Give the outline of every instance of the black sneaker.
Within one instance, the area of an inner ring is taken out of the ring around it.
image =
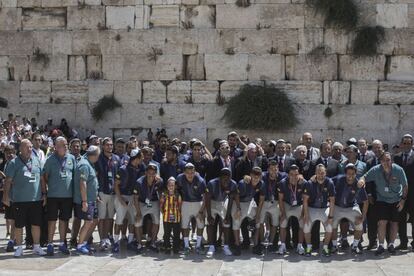
[[[408,249],[408,245],[406,244],[402,244],[398,245],[396,248],[395,246],[395,250],[407,250]]]
[[[232,252],[234,256],[240,256],[241,254],[241,246],[237,246],[237,245],[233,248]]]
[[[76,248],[77,246],[77,242],[76,238],[72,238],[71,240],[70,238],[70,245],[72,248]]]
[[[241,249],[245,250],[250,248],[250,242],[242,242],[241,247]]]
[[[169,248],[165,249],[165,253],[166,255],[170,255],[171,254],[171,250],[172,249]]]
[[[159,249],[158,248],[155,244],[151,244],[148,248],[152,251],[156,253],[159,253]]]
[[[377,247],[377,242],[375,241],[373,242],[369,242],[369,245],[367,246],[367,250],[371,250]]]
[[[349,248],[349,244],[347,240],[345,239],[344,238],[341,242],[341,249],[345,249]]]
[[[253,254],[255,254],[261,256],[263,255],[263,251],[261,246],[259,245],[257,245],[253,247],[252,250]]]
[[[382,246],[378,246],[377,251],[376,249],[375,255],[378,256],[382,255],[385,251],[384,247]]]
[[[351,250],[352,252],[352,253],[360,255],[358,254],[362,254],[363,251],[361,251],[363,250],[359,248],[359,246],[354,247],[353,245]]]
[[[394,245],[390,245],[389,247],[388,245],[388,250],[389,254],[394,255],[396,254],[396,248],[395,250]]]
[[[269,253],[274,253],[278,252],[278,246],[273,244],[269,246],[268,249]]]

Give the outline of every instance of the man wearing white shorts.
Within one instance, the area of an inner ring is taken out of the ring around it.
[[[178,175],[177,180],[177,188],[181,196],[183,201],[181,209],[181,226],[184,242],[184,254],[188,255],[190,251],[189,246],[189,238],[190,222],[192,218],[196,218],[197,230],[197,236],[196,251],[198,254],[202,254],[203,250],[201,245],[205,218],[205,195],[207,191],[205,181],[200,175],[196,174],[195,167],[192,163],[187,163],[182,174]]]
[[[312,249],[311,238],[311,231],[313,224],[317,221],[321,222],[324,225],[325,231],[324,243],[322,253],[325,257],[331,255],[328,247],[332,234],[332,227],[335,202],[335,187],[331,179],[326,176],[326,167],[322,164],[318,164],[316,167],[316,177],[312,180],[308,181],[304,189],[303,196],[304,229],[304,233],[307,246],[305,252],[305,256],[311,256]]]
[[[233,201],[237,193],[237,183],[231,179],[231,171],[227,168],[222,168],[219,177],[210,180],[207,186],[207,198],[206,202],[208,225],[208,232],[210,245],[207,253],[207,257],[213,257],[215,250],[214,240],[215,242],[214,223],[217,216],[218,216],[222,225],[224,234],[224,244],[223,251],[226,256],[232,255],[229,246],[229,240],[231,215],[228,206],[229,201]]]
[[[235,241],[234,255],[237,256],[241,255],[240,236],[240,231],[241,223],[246,219],[255,220],[256,216],[257,203],[258,203],[260,196],[260,189],[263,184],[261,179],[262,175],[262,171],[260,167],[254,167],[250,173],[250,179],[248,182],[244,179],[240,180],[237,187],[238,189],[238,193],[232,205],[233,232]],[[258,231],[255,231],[254,236],[254,245],[256,246],[258,242]],[[258,230],[261,224],[256,224],[256,229]]]
[[[331,251],[333,252],[337,251],[337,231],[338,225],[343,218],[347,219],[350,223],[354,225],[354,240],[352,246],[352,252],[356,254],[361,254],[362,252],[358,246],[363,233],[363,222],[366,217],[368,206],[368,197],[364,187],[358,188],[356,176],[357,176],[357,168],[354,164],[350,163],[345,166],[345,175],[341,175],[337,177],[333,178],[335,185],[336,194],[335,199],[335,204],[336,204],[334,212],[333,229],[332,242],[333,246]],[[363,203],[363,211],[361,212],[359,205]]]
[[[157,239],[157,235],[159,230],[160,216],[160,205],[159,200],[161,189],[163,186],[163,181],[157,175],[157,165],[150,163],[145,170],[145,175],[139,178],[136,183],[133,193],[134,193],[134,206],[136,210],[135,222],[137,243],[138,241],[137,249],[137,253],[142,253],[142,234],[143,218],[147,215],[151,216],[152,223],[150,232],[151,240],[150,249],[155,252],[159,252],[155,243]]]
[[[299,223],[299,227],[297,251],[300,255],[304,255],[305,251],[302,244],[304,240],[302,207],[303,203],[302,195],[305,184],[306,186],[306,181],[304,180],[302,175],[299,174],[299,167],[295,165],[291,165],[288,171],[288,177],[282,180],[279,186],[278,191],[280,214],[280,239],[281,243],[278,254],[282,255],[286,253],[286,238],[288,222],[290,217],[295,217]]]

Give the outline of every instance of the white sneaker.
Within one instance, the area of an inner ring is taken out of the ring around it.
[[[210,245],[207,253],[206,256],[210,258],[213,257],[213,256],[215,252],[215,247],[212,245]]]
[[[37,247],[33,249],[33,253],[40,256],[45,256],[47,254],[40,246],[38,247]]]
[[[286,252],[286,247],[284,245],[280,245],[279,247],[278,254],[280,255],[284,255]]]
[[[193,233],[192,238],[193,241],[197,241],[197,233]]]
[[[14,253],[14,257],[21,257],[23,255],[23,251],[22,246],[17,246],[15,251]]]
[[[305,250],[303,246],[302,245],[298,245],[297,249],[297,253],[300,255],[304,255],[305,254]]]
[[[233,255],[228,245],[226,245],[225,247],[224,245],[223,251],[226,256],[232,256]]]

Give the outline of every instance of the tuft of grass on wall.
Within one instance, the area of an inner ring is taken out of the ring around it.
[[[242,129],[256,129],[279,130],[283,130],[291,128],[297,125],[298,121],[295,112],[293,104],[287,96],[285,92],[277,88],[269,86],[245,85],[240,88],[239,93],[228,101],[227,109],[224,115],[224,119],[229,123],[231,127]]]
[[[91,112],[92,116],[95,121],[99,121],[102,120],[106,112],[109,111],[113,110],[117,108],[122,107],[122,104],[112,95],[105,95],[105,96],[101,98],[93,108]]]
[[[370,27],[366,26],[368,27],[363,27],[358,30],[357,31],[356,37],[353,43],[353,54],[361,56],[372,56],[377,54],[377,49],[380,43],[383,42],[385,35],[384,28],[381,26]]]

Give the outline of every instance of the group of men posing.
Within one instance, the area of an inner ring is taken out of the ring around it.
[[[253,244],[252,251],[262,256],[265,243],[269,252],[285,254],[288,249],[295,248],[298,254],[310,256],[320,243],[320,223],[325,230],[321,254],[328,256],[341,248],[348,248],[347,235],[353,232],[352,253],[362,254],[362,233],[367,229],[369,242],[367,249],[376,249],[377,256],[384,253],[386,239],[388,252],[393,255],[397,249],[394,244],[398,233],[400,241],[399,249],[407,249],[407,217],[412,223],[414,198],[414,168],[413,137],[408,134],[403,136],[400,144],[401,152],[394,155],[383,150],[381,141],[374,140],[369,151],[366,139],[348,139],[346,146],[328,139],[315,149],[311,133],[304,133],[299,146],[292,152],[290,142],[282,140],[263,142],[260,138],[252,142],[241,138],[234,132],[230,132],[226,140],[216,139],[212,154],[199,139],[190,139],[188,146],[177,139],[169,140],[165,132],[157,135],[155,145],[146,140],[139,142],[132,136],[127,143],[122,139],[100,138],[94,135],[88,138],[88,149],[81,155],[81,140],[75,139],[69,142],[61,136],[54,139],[54,147],[45,155],[39,147],[41,136],[34,133],[31,139],[21,140],[16,156],[13,145],[5,148],[6,163],[3,202],[6,207],[6,219],[13,229],[6,249],[18,257],[23,254],[22,241],[23,227],[32,238],[34,254],[53,255],[56,223],[59,219],[59,251],[64,254],[70,253],[67,243],[68,223],[74,213],[71,234],[71,243],[81,255],[95,252],[92,235],[97,225],[100,238],[100,250],[111,249],[114,254],[119,252],[122,239],[127,239],[127,249],[141,254],[145,248],[158,252],[157,238],[161,219],[164,227],[163,247],[166,252],[190,254],[192,246],[189,241],[194,239],[194,251],[211,257],[222,243],[224,255],[238,255]],[[41,232],[47,232],[47,247],[45,252],[40,243]],[[207,223],[207,241],[202,237]],[[47,227],[43,226],[44,215],[47,220]],[[144,232],[148,234],[144,246]],[[209,245],[205,251],[205,241]]]

